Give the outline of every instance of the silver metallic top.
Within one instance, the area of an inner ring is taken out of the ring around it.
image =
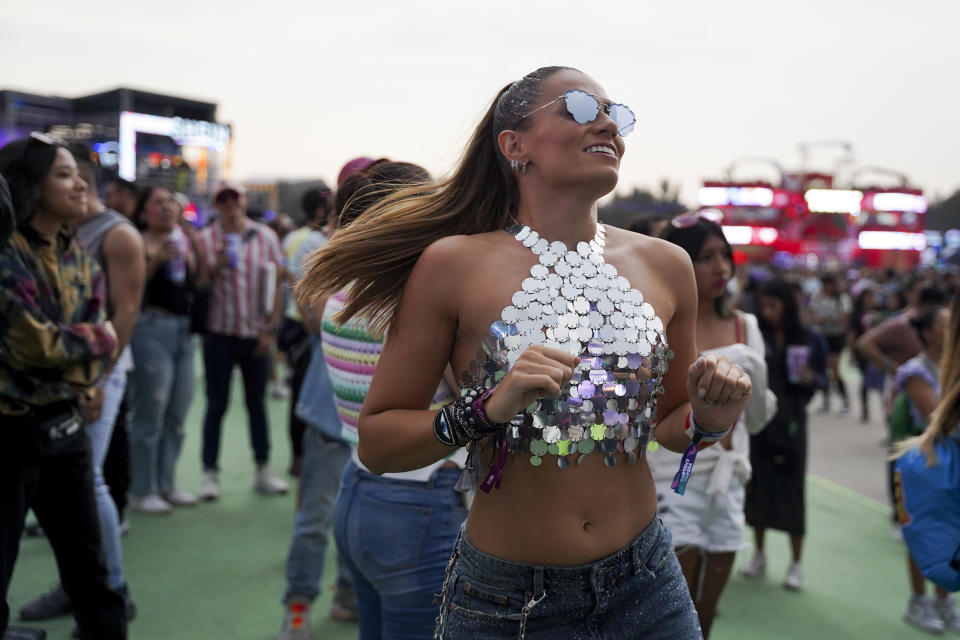
[[[492,387],[499,383],[526,348],[537,344],[566,351],[582,359],[560,396],[538,400],[516,416],[506,431],[507,451],[516,454],[530,454],[530,463],[538,467],[547,453],[555,456],[558,467],[568,467],[573,455],[580,464],[586,454],[596,451],[604,454],[607,466],[615,464],[615,452],[626,453],[630,462],[636,462],[649,442],[656,417],[656,395],[663,393],[662,380],[673,352],[668,349],[664,325],[649,302],[610,264],[604,262],[605,228],[600,224],[592,241],[579,243],[573,251],[560,241],[550,242],[525,225],[514,225],[507,230],[540,259],[494,324],[474,359],[460,378],[461,387]]]

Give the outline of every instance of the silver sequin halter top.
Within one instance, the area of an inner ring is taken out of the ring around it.
[[[492,387],[499,383],[526,348],[536,344],[563,350],[582,358],[560,397],[539,399],[517,415],[505,431],[506,449],[511,454],[529,456],[530,464],[540,467],[546,458],[562,468],[583,462],[585,456],[598,451],[609,467],[615,464],[618,451],[635,464],[648,445],[655,446],[650,436],[656,419],[657,395],[663,393],[662,380],[673,352],[669,350],[663,323],[652,306],[611,264],[604,262],[605,228],[600,224],[592,241],[579,243],[573,252],[561,241],[549,242],[526,225],[515,225],[506,230],[538,257],[529,274],[482,342],[482,347],[461,377],[461,387]]]

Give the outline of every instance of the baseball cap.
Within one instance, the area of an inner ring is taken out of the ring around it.
[[[240,195],[245,195],[246,191],[245,187],[238,182],[230,180],[220,180],[215,186],[211,194],[211,200],[216,201],[220,194],[226,191],[233,191]]]

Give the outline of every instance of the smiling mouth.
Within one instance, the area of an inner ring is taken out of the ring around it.
[[[612,148],[604,145],[593,145],[584,150],[587,153],[593,153],[605,155],[615,159],[619,159],[616,153]]]

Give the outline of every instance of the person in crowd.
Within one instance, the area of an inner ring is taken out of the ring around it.
[[[870,419],[870,406],[869,391],[874,390],[882,394],[884,386],[884,373],[860,354],[855,348],[856,343],[860,337],[879,322],[880,313],[877,309],[877,298],[875,289],[871,286],[865,286],[854,298],[852,311],[848,323],[846,343],[861,374],[860,396],[861,404],[861,422],[868,423]]]
[[[936,286],[926,286],[917,293],[915,304],[907,306],[867,332],[856,341],[855,347],[859,354],[886,374],[894,375],[898,367],[922,351],[922,344],[910,322],[915,315],[925,309],[944,305],[947,301],[945,293]]]
[[[220,218],[199,234],[200,265],[210,289],[210,310],[203,347],[207,402],[203,430],[202,459],[204,476],[198,496],[206,500],[219,499],[218,462],[222,421],[228,405],[232,370],[238,364],[242,373],[251,442],[256,469],[253,486],[255,490],[266,495],[279,495],[288,492],[288,485],[268,467],[270,443],[265,397],[270,365],[270,354],[281,310],[279,302],[281,296],[283,255],[276,234],[265,225],[254,221],[245,216],[246,192],[242,185],[224,180],[215,187],[211,198]]]
[[[856,341],[855,346],[857,353],[885,374],[892,378],[901,365],[922,352],[923,345],[911,322],[916,315],[928,309],[942,306],[948,301],[943,290],[934,285],[925,287],[915,294],[915,305],[909,305],[874,327],[868,331]],[[893,463],[887,463],[887,481],[891,504],[895,504],[894,493]],[[891,516],[893,523],[892,535],[897,539],[901,538],[896,509],[891,509]],[[888,400],[885,404],[885,417],[889,423],[889,410],[892,403]]]
[[[800,590],[804,582],[801,563],[805,526],[805,494],[804,489],[807,452],[807,406],[816,390],[824,390],[827,385],[827,348],[821,335],[802,325],[795,295],[789,284],[776,277],[763,283],[758,291],[759,325],[764,338],[769,384],[777,399],[777,412],[762,432],[750,438],[750,459],[753,475],[746,488],[745,513],[747,523],[754,529],[756,549],[752,560],[741,572],[747,578],[760,577],[766,573],[765,533],[768,528],[787,532],[790,536],[792,559],[783,584],[786,589]]]
[[[945,345],[946,329],[950,319],[950,313],[946,307],[933,307],[918,313],[910,320],[923,345],[923,350],[898,368],[893,381],[893,391],[904,404],[903,420],[893,418],[900,416],[896,406],[891,417],[892,437],[894,444],[921,434],[926,428],[939,400],[940,392],[940,373],[939,364],[942,360]],[[935,586],[936,598],[927,598],[924,577],[908,549],[906,553],[911,592],[904,618],[909,624],[927,632],[940,633],[948,629],[960,633],[960,612],[947,591]]]
[[[123,569],[118,510],[104,477],[103,468],[127,385],[127,380],[133,361],[128,346],[131,334],[139,316],[139,300],[143,290],[144,276],[144,250],[140,234],[127,218],[104,206],[99,198],[96,183],[97,167],[90,148],[80,143],[73,143],[70,150],[76,161],[80,176],[87,185],[87,213],[76,227],[76,240],[96,260],[105,274],[108,300],[108,317],[115,328],[118,340],[118,358],[108,364],[108,370],[95,391],[100,409],[99,416],[86,416],[85,430],[90,440],[94,473],[94,479],[102,543],[109,574],[109,585],[125,598],[129,619],[135,612]],[[70,600],[60,584],[23,607],[20,613],[23,620],[39,620],[70,613]]]
[[[303,325],[303,319],[296,301],[288,290],[300,276],[298,271],[302,262],[297,260],[299,255],[308,255],[327,240],[325,230],[334,210],[334,195],[326,186],[306,190],[300,200],[307,222],[302,227],[288,234],[282,244],[286,262],[284,273],[287,295],[283,318],[278,331],[278,347],[285,355],[292,372],[291,379],[291,400],[289,414],[289,434],[291,446],[291,458],[290,475],[299,476],[302,468],[304,433],[307,425],[296,414],[296,407],[311,357],[311,344],[310,335]]]
[[[344,467],[335,511],[334,528],[338,551],[352,574],[356,595],[361,639],[430,637],[437,613],[433,598],[443,584],[444,570],[466,512],[463,496],[455,489],[466,454],[462,448],[449,458],[406,473],[374,475],[363,466],[356,454],[358,410],[370,385],[384,336],[370,331],[364,322],[356,318],[341,325],[335,319],[348,294],[343,289],[327,299],[323,311],[323,350],[345,439],[351,443],[352,454]],[[347,203],[341,210],[338,229],[343,229],[359,215],[401,185],[429,182],[430,176],[420,167],[406,162],[376,162],[363,174],[348,178],[338,193],[338,201]],[[456,380],[448,369],[430,404],[437,409],[453,399]]]
[[[699,352],[727,356],[745,370],[753,382],[753,392],[734,430],[717,445],[704,450],[698,457],[696,467],[682,496],[673,492],[670,485],[682,456],[663,448],[648,454],[648,460],[657,488],[659,515],[672,534],[679,562],[695,605],[704,638],[709,637],[717,605],[731,571],[736,553],[744,543],[744,488],[751,472],[749,454],[750,435],[761,431],[776,412],[776,396],[768,389],[764,341],[755,316],[730,310],[727,285],[734,273],[733,252],[719,225],[696,214],[686,214],[673,219],[660,237],[685,249],[693,262],[698,296],[696,342]]]
[[[176,484],[176,469],[185,435],[184,425],[194,394],[194,343],[190,333],[193,292],[198,279],[199,261],[195,248],[181,228],[178,207],[172,193],[164,187],[148,186],[141,191],[134,217],[141,223],[146,252],[147,285],[141,298],[142,312],[131,342],[136,367],[131,377],[131,406],[130,433],[132,468],[131,508],[145,514],[167,514],[176,506],[195,506],[198,498]]]
[[[850,406],[845,383],[840,374],[839,366],[840,356],[846,344],[846,333],[852,308],[850,297],[845,291],[840,277],[833,273],[827,273],[821,276],[821,288],[811,296],[809,308],[812,323],[826,340],[828,347],[828,368],[831,384],[835,385],[842,402],[840,415],[849,415]],[[820,411],[825,413],[830,411],[830,391],[829,386],[823,393],[823,401]]]
[[[132,220],[135,213],[138,194],[136,185],[134,183],[117,176],[115,176],[106,181],[104,188],[104,204],[107,208],[119,213],[128,219]]]
[[[127,638],[124,597],[110,587],[100,531],[90,443],[82,422],[99,419],[102,399],[94,390],[118,352],[116,330],[107,318],[108,302],[103,273],[96,261],[82,249],[72,234],[75,225],[87,215],[88,186],[80,175],[76,160],[64,144],[46,134],[34,134],[0,148],[0,173],[9,184],[16,217],[16,230],[0,254],[0,313],[4,320],[0,338],[0,551],[0,636],[7,632],[10,614],[6,599],[27,510],[32,508],[56,552],[62,584],[72,603],[81,640],[113,640]],[[42,632],[18,631],[22,636],[43,638]]]
[[[309,300],[351,287],[338,320],[363,317],[375,332],[390,328],[358,421],[358,459],[373,474],[418,470],[472,444],[460,488],[480,487],[447,568],[441,592],[437,636],[447,638],[554,637],[616,628],[623,638],[700,637],[699,624],[667,532],[656,516],[656,492],[644,458],[655,409],[658,443],[688,455],[677,484],[679,490],[700,445],[724,437],[743,410],[751,389],[750,378],[729,359],[695,355],[696,298],[685,294],[696,286],[689,258],[677,246],[597,223],[597,200],[615,188],[624,140],[636,121],[628,107],[608,100],[595,80],[574,69],[547,66],[502,89],[476,129],[456,170],[445,182],[401,189],[380,202],[318,250],[301,285]],[[434,412],[428,409],[448,363],[460,376],[462,398]],[[672,353],[674,366],[662,367]]]
[[[309,342],[308,364],[302,387],[311,391],[299,397],[295,407],[296,415],[306,426],[301,444],[304,460],[300,476],[297,511],[286,566],[287,586],[283,597],[284,615],[277,640],[301,640],[310,637],[311,606],[319,593],[319,584],[324,570],[328,537],[342,470],[350,455],[349,442],[343,437],[343,429],[334,399],[334,391],[324,358],[321,337],[321,316],[323,311],[322,303],[299,310]],[[358,613],[352,575],[338,550],[336,589],[329,612],[332,618],[342,620],[358,620]],[[342,211],[359,186],[369,184],[361,169],[357,169],[342,181],[335,198],[332,224],[325,225],[326,229],[335,228]],[[302,242],[289,264],[296,284],[303,275],[308,257],[327,240],[327,234],[313,230],[314,236]]]

